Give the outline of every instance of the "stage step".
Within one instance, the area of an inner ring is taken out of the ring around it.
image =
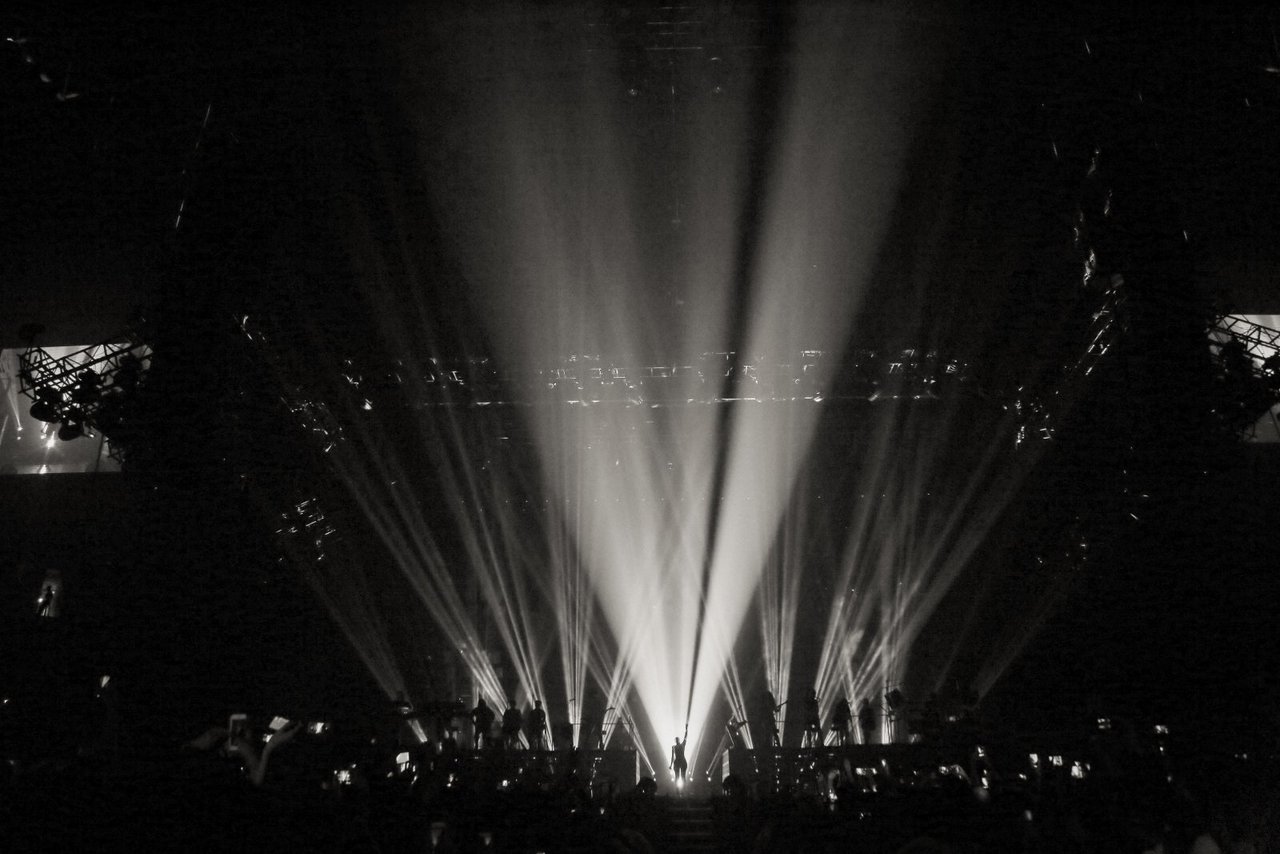
[[[668,801],[668,814],[670,822],[670,841],[672,854],[706,854],[717,850],[716,837],[711,804],[704,800],[688,800],[673,798]]]

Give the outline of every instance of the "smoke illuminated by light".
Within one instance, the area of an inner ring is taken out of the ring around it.
[[[473,281],[490,287],[480,297],[499,359],[506,365],[550,363],[566,353],[600,354],[601,363],[645,364],[651,353],[685,360],[738,342],[743,353],[788,362],[804,349],[842,350],[882,238],[925,72],[915,62],[921,33],[893,13],[865,8],[847,16],[803,9],[795,23],[796,64],[777,91],[779,108],[771,146],[753,143],[751,88],[709,110],[682,88],[661,89],[678,119],[670,140],[680,173],[678,226],[669,236],[676,300],[654,311],[653,266],[637,233],[635,211],[651,193],[629,171],[628,121],[610,69],[586,63],[581,78],[558,79],[553,91],[519,73],[522,63],[541,61],[534,47],[517,49],[507,74],[499,73],[490,93],[472,93],[468,107],[489,121],[492,138],[474,143],[486,156],[470,174],[487,209],[482,236],[443,201]],[[707,718],[725,683],[724,674],[820,416],[821,407],[730,403],[728,412],[691,407],[537,407],[530,411],[544,480],[568,521],[573,542],[618,648],[609,690],[633,685],[657,746],[688,728],[690,763],[696,766]],[[686,400],[700,394],[688,377],[674,377],[671,397]],[[736,376],[726,388],[732,398],[750,398],[752,378]],[[556,383],[553,394],[572,401],[582,376]],[[772,679],[785,678],[786,650],[773,646]],[[810,397],[818,400],[831,379],[817,366]],[[724,383],[705,359],[699,381]],[[726,371],[747,359],[740,354],[720,363]]]
[[[990,530],[1021,474],[1003,474],[995,456],[1013,444],[1000,431],[970,442],[961,477],[948,456],[969,426],[939,401],[901,398],[889,387],[864,412],[863,445],[842,449],[821,434],[844,355],[860,338],[855,322],[871,288],[916,126],[938,75],[935,22],[871,5],[846,10],[803,6],[776,43],[732,87],[718,81],[714,98],[672,64],[622,73],[608,52],[573,57],[570,74],[535,75],[551,58],[502,18],[484,26],[507,51],[497,68],[486,51],[460,58],[445,86],[459,129],[441,128],[435,102],[418,90],[405,93],[424,179],[460,269],[468,304],[486,327],[459,337],[482,342],[498,370],[541,370],[538,400],[502,411],[486,397],[465,416],[451,405],[410,412],[417,443],[409,453],[384,436],[389,409],[361,393],[351,403],[361,429],[333,445],[334,468],[420,605],[457,651],[481,695],[500,704],[513,684],[520,702],[544,699],[564,710],[578,740],[588,695],[602,699],[601,744],[633,740],[649,772],[675,736],[686,737],[690,769],[703,768],[721,752],[724,719],[745,720],[757,667],[741,673],[735,649],[758,626],[765,687],[783,701],[792,686],[799,611],[808,584],[835,579],[814,680],[825,714],[838,696],[878,698],[907,679],[912,645]],[[406,395],[432,371],[420,354],[435,348],[435,312],[412,283],[433,276],[407,246],[413,223],[389,189],[388,213],[399,245],[387,246],[373,215],[354,204],[347,222],[350,251],[389,352],[404,365]],[[856,464],[858,499],[848,520],[833,520],[809,475],[829,463],[813,459],[820,440],[834,467]],[[400,690],[395,663],[376,624],[348,613],[340,622],[387,690]],[[831,539],[839,565],[821,575],[805,565],[815,532]],[[405,24],[448,42],[467,25],[409,14]],[[634,165],[658,143],[671,170],[657,183]],[[744,365],[802,366],[786,390]],[[496,424],[513,411],[530,433],[528,444],[511,443]],[[408,42],[395,45],[406,79],[426,78]],[[649,114],[665,116],[659,142],[639,124]],[[669,227],[652,234],[655,208],[669,213]],[[558,670],[560,697],[546,696],[551,669]],[[897,320],[932,337],[920,316]],[[647,365],[645,382],[626,374]]]

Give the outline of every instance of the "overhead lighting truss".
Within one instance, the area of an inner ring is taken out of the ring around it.
[[[887,352],[858,349],[834,366],[830,354],[821,350],[802,350],[792,362],[746,361],[731,352],[707,352],[692,360],[645,365],[598,355],[570,355],[556,363],[519,370],[498,370],[487,357],[451,360],[433,358],[416,370],[402,360],[380,364],[363,364],[351,358],[343,361],[342,379],[362,394],[373,395],[391,388],[403,387],[411,404],[418,407],[472,405],[516,405],[545,404],[657,406],[718,404],[736,401],[775,402],[851,400],[934,399],[971,380],[967,364],[941,357],[936,351],[909,349]],[[726,378],[734,380],[725,394]]]
[[[1259,375],[1275,375],[1280,369],[1280,331],[1263,326],[1239,315],[1217,315],[1210,324],[1211,353],[1220,358],[1223,345],[1231,341],[1238,342],[1253,362]]]
[[[1074,359],[1062,365],[1060,380],[1052,387],[1039,395],[1026,394],[1023,388],[1019,388],[1011,404],[1020,420],[1014,444],[1021,445],[1032,438],[1047,441],[1055,439],[1064,414],[1081,398],[1086,383],[1127,331],[1126,300],[1123,275],[1112,273],[1091,318],[1085,337],[1086,344]]]
[[[1222,314],[1215,317],[1210,321],[1208,333],[1210,352],[1227,398],[1214,410],[1241,439],[1255,439],[1260,425],[1269,415],[1272,427],[1280,431],[1276,410],[1280,400],[1280,331],[1261,325],[1243,316]]]
[[[20,354],[20,391],[33,402],[32,414],[44,422],[61,422],[60,437],[70,439],[94,429],[109,437],[120,424],[120,413],[124,398],[132,394],[144,380],[151,358],[150,348],[128,334],[112,341],[86,347],[61,356],[55,356],[44,348],[32,345]]]

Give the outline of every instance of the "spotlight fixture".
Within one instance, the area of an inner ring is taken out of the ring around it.
[[[71,398],[78,403],[89,404],[97,401],[101,396],[101,377],[91,369],[85,369],[76,375],[76,385],[71,391]]]
[[[56,388],[44,387],[36,391],[36,400],[30,410],[31,416],[46,423],[52,423],[61,420],[60,410],[62,402],[62,395]]]
[[[57,432],[58,439],[65,441],[71,441],[84,435],[83,425],[79,421],[68,420],[63,422]]]
[[[127,391],[133,390],[138,384],[141,378],[144,368],[143,361],[131,352],[125,354],[119,359],[114,378],[114,385]]]

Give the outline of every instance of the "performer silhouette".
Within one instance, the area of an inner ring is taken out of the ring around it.
[[[513,749],[517,747],[523,719],[522,714],[516,704],[514,699],[508,699],[508,707],[502,717],[501,729],[503,740],[503,744],[506,749]]]
[[[758,712],[759,719],[757,725],[760,737],[758,740],[762,746],[771,747],[780,746],[780,738],[776,718],[776,714],[786,703],[779,704],[771,691],[765,690],[762,695]]]
[[[858,714],[859,727],[862,732],[864,744],[870,744],[874,743],[877,715],[876,711],[873,707],[870,698],[864,700],[859,709]]]
[[[725,727],[728,743],[728,747],[732,749],[738,746],[740,730],[746,725],[746,720],[738,721],[731,717],[726,723]]]
[[[836,738],[838,744],[842,746],[847,744],[852,720],[852,710],[847,698],[841,697],[834,706],[831,729]]]
[[[528,715],[528,738],[530,750],[542,750],[546,748],[545,740],[546,724],[546,714],[542,707],[542,700],[535,700],[535,707]]]
[[[488,706],[482,696],[471,713],[471,717],[473,725],[473,749],[479,750],[483,738],[485,748],[490,746],[490,732],[496,716],[494,711]]]
[[[685,748],[687,741],[687,729],[684,739],[677,737],[671,750],[671,760],[668,767],[674,772],[678,788],[683,788],[687,772],[687,762],[685,754]]]
[[[40,595],[37,600],[37,616],[42,617],[50,617],[54,616],[54,601],[55,593],[54,589],[51,585],[47,584],[42,589]]]
[[[819,701],[815,690],[811,690],[810,694],[804,702],[805,727],[802,742],[802,747],[818,747],[821,743],[821,729]]]

